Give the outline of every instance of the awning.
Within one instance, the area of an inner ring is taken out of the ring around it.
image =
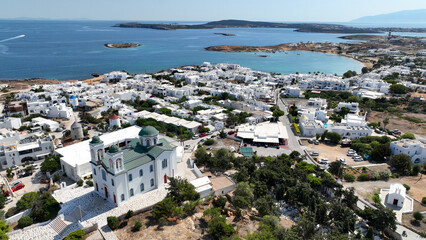
[[[39,146],[39,144],[35,143],[31,144],[21,145],[20,144],[17,148],[18,151],[22,151],[31,149],[38,148]]]

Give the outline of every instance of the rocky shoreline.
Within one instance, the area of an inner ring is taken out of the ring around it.
[[[133,43],[111,43],[107,44],[104,44],[105,47],[110,48],[132,48],[141,46],[141,44]]]

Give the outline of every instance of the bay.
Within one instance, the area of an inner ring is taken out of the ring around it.
[[[241,28],[233,29],[183,30],[168,31],[149,29],[116,28],[111,26],[118,22],[112,21],[62,21],[0,20],[0,41],[22,35],[26,36],[0,43],[0,79],[46,78],[62,80],[91,78],[90,73],[104,73],[117,70],[125,70],[131,73],[150,73],[165,69],[193,64],[200,64],[206,61],[213,63],[234,63],[249,67],[256,70],[286,74],[298,72],[303,73],[320,71],[319,72],[342,74],[348,70],[360,71],[362,64],[352,59],[328,54],[298,51],[274,53],[266,53],[267,57],[263,58],[253,53],[226,53],[205,51],[205,47],[216,45],[248,45],[261,46],[304,41],[324,42],[352,42],[338,38],[346,34],[308,33],[295,32],[294,29],[245,29]],[[104,47],[104,43],[120,43],[127,42],[141,43],[142,47],[123,49],[113,49]],[[213,33],[233,33],[237,36],[224,36]]]

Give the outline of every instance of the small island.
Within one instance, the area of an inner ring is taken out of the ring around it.
[[[132,48],[141,46],[141,44],[133,43],[111,43],[107,44],[104,44],[105,47],[112,48]]]
[[[225,33],[213,33],[217,35],[230,36],[237,36],[235,34]]]

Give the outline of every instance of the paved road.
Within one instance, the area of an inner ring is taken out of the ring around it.
[[[303,153],[303,149],[301,145],[299,143],[299,137],[295,135],[291,127],[291,124],[287,116],[288,115],[287,108],[281,98],[279,98],[279,99],[277,102],[278,108],[283,111],[284,111],[285,115],[279,118],[279,119],[283,124],[286,127],[289,139],[288,140],[288,144],[290,148],[291,151],[290,152],[294,150],[299,151],[302,155]]]

